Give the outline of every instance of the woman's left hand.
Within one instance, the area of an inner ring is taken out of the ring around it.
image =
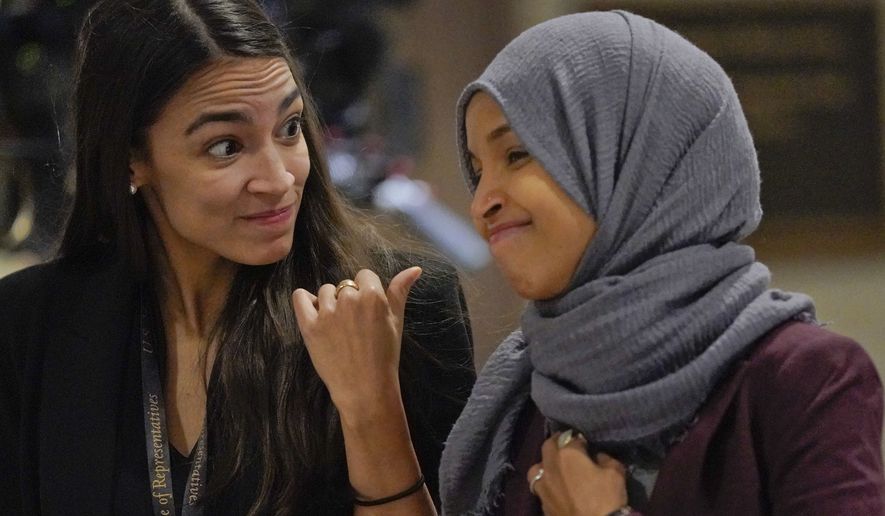
[[[366,412],[399,399],[398,371],[405,305],[410,289],[421,274],[421,268],[413,267],[400,272],[392,279],[388,288],[384,288],[379,277],[371,270],[360,270],[353,280],[356,286],[337,287],[330,284],[322,285],[316,296],[303,289],[297,289],[292,296],[294,311],[306,346],[315,369],[327,388],[334,403],[343,417],[352,416],[359,418]]]
[[[546,440],[542,447],[542,463],[533,465],[528,472],[527,479],[536,495],[540,497],[544,514],[548,516],[605,516],[627,505],[626,476],[625,467],[619,462],[606,454],[600,453],[592,460],[587,453],[585,440],[578,433],[560,448],[558,443],[560,435],[559,432]],[[543,472],[538,479],[531,483],[541,472],[542,467]]]

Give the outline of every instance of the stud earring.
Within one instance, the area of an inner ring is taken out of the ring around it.
[[[130,195],[135,195],[138,189],[138,187],[131,183],[130,183],[129,187],[129,191]]]

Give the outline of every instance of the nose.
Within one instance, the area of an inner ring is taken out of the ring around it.
[[[292,172],[288,170],[281,150],[276,148],[276,145],[268,145],[264,151],[259,154],[259,158],[256,162],[253,174],[247,184],[247,191],[254,194],[265,195],[282,196],[289,192],[295,182],[295,178]]]
[[[477,225],[483,225],[497,214],[503,207],[506,197],[500,185],[491,181],[488,174],[484,174],[480,179],[476,189],[474,195],[470,208],[472,218]]]

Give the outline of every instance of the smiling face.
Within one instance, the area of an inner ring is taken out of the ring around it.
[[[478,92],[470,99],[465,118],[468,150],[473,171],[479,177],[471,207],[471,217],[478,231],[489,242],[491,254],[513,288],[521,297],[532,300],[549,299],[563,292],[568,286],[585,251],[596,231],[596,223],[553,179],[529,153],[518,137],[511,129],[499,105],[486,93]]]
[[[189,79],[162,110],[157,120],[147,130],[147,149],[135,152],[130,166],[133,184],[139,187],[167,253],[190,260],[209,261],[219,258],[242,264],[258,265],[276,262],[285,257],[292,246],[295,221],[310,168],[308,148],[301,130],[302,98],[287,62],[279,58],[230,58],[209,65]]]

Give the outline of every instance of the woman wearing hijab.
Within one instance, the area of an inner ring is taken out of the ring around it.
[[[820,328],[809,296],[769,289],[770,273],[743,241],[760,223],[759,170],[751,137],[732,83],[714,60],[673,32],[649,20],[624,12],[567,15],[533,27],[511,42],[461,95],[457,111],[460,158],[474,196],[470,213],[510,285],[529,302],[520,325],[490,356],[446,445],[440,470],[444,514],[655,514],[660,515],[883,514],[881,383],[869,358],[856,342]]]

